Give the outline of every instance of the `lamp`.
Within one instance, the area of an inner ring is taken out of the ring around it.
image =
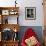
[[[13,39],[14,41],[16,40],[20,41],[18,39],[18,33],[16,27],[14,30],[14,35]]]
[[[14,28],[14,32],[17,32],[16,28],[15,30]]]

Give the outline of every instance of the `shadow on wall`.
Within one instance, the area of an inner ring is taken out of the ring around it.
[[[43,43],[43,36],[41,35],[43,35],[42,31],[43,33],[42,26],[21,26],[20,28],[19,37],[20,43],[22,39],[26,30],[29,28],[31,28],[35,31],[33,32],[36,32],[38,38],[41,43]]]

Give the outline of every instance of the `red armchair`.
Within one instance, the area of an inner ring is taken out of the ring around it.
[[[21,46],[33,46],[33,45],[31,45],[31,42],[28,42],[28,41],[31,41],[32,39],[36,39],[36,40],[32,41],[33,42],[35,41],[36,44],[34,44],[34,46],[41,46],[40,42],[37,40],[37,38],[36,38],[37,36],[36,33],[35,33],[32,28],[27,29],[27,31],[25,33],[24,37],[22,38]],[[27,45],[29,43],[30,45]],[[29,40],[30,39],[30,40]],[[26,41],[26,42],[25,41]],[[33,44],[33,43],[32,44]]]

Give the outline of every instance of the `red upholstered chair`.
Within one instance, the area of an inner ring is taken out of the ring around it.
[[[40,42],[37,40],[37,36],[35,32],[34,32],[32,28],[28,28],[25,33],[23,38],[22,39],[21,46],[27,46],[27,45],[25,41],[27,39],[28,39],[33,36],[34,37],[36,38],[37,42],[34,46],[41,46]],[[29,46],[31,46],[30,44]]]

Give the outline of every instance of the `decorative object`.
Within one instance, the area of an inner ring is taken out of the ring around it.
[[[12,10],[10,10],[9,14],[11,15],[15,15],[19,12]]]
[[[34,46],[38,43],[38,39],[37,41],[36,37],[32,36],[33,37],[29,37],[29,38],[25,40],[25,42],[27,45],[28,46]]]
[[[0,33],[1,31],[0,36],[1,34],[0,39],[0,46],[18,46],[19,44],[18,33],[20,27],[19,26],[18,19],[19,15],[18,11],[19,13],[19,7],[0,7]],[[14,32],[13,28],[14,30],[14,26],[15,28],[17,31],[17,32]]]
[[[39,40],[38,39],[36,32],[33,32],[35,31],[31,28],[28,28],[23,36],[21,44],[21,46],[42,46]]]
[[[25,10],[25,18],[28,20],[35,20],[36,18],[36,8],[34,7],[26,7]]]
[[[16,40],[18,40],[18,32],[15,32],[13,38],[14,42]]]
[[[11,29],[10,28],[6,28],[3,30],[2,39],[2,40],[7,41],[12,39],[12,34],[13,34]]]
[[[15,8],[17,3],[16,1],[18,0],[15,0]]]
[[[9,10],[2,10],[2,15],[9,15]]]
[[[9,18],[5,19],[5,24],[8,24],[8,19]]]
[[[16,28],[15,27],[14,32],[17,32]]]

